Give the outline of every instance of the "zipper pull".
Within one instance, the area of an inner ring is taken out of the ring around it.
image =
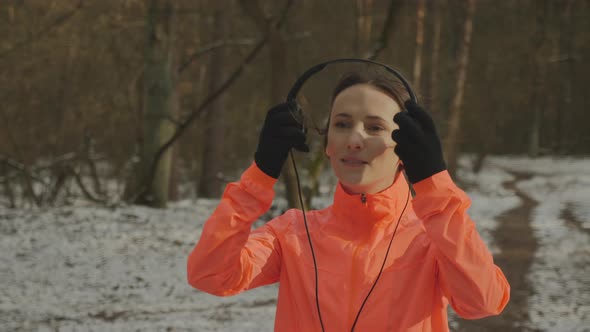
[[[362,203],[365,204],[366,204],[367,200],[366,196],[363,192],[360,197]]]

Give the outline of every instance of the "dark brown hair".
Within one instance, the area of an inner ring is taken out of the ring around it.
[[[369,84],[379,89],[394,99],[401,108],[403,108],[405,101],[409,100],[410,98],[409,94],[404,85],[392,74],[381,72],[370,72],[367,71],[363,72],[352,72],[345,75],[338,81],[332,93],[330,107],[331,107],[335,99],[341,92],[350,87],[359,84]]]

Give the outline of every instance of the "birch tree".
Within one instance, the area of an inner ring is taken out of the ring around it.
[[[159,149],[173,135],[175,128],[174,118],[176,114],[175,74],[173,56],[173,36],[174,6],[172,0],[151,0],[147,17],[147,38],[146,63],[143,87],[144,111],[142,137],[139,160],[136,171],[130,181],[128,193],[133,194],[143,186]],[[142,190],[142,194],[135,199],[136,203],[157,207],[166,207],[170,179],[172,147],[165,151],[157,161],[156,170],[150,185],[146,190]]]

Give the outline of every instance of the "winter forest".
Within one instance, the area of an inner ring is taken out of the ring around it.
[[[473,201],[469,214],[511,285],[511,301],[500,316],[466,321],[449,310],[451,331],[590,331],[590,119],[587,82],[590,75],[590,1],[584,0],[164,0],[0,0],[0,318],[0,331],[272,331],[278,288],[273,284],[229,298],[218,298],[191,288],[186,281],[186,258],[229,182],[236,181],[252,161],[267,110],[285,99],[295,80],[309,67],[334,58],[358,58],[374,60],[396,68],[410,81],[420,101],[436,122],[450,174]],[[331,205],[336,181],[324,152],[324,137],[311,129],[308,133],[309,153],[294,152],[307,210]],[[336,63],[308,80],[298,97],[307,127],[323,127],[328,119],[332,88],[342,74],[368,65]],[[294,167],[288,162],[283,169],[271,209],[256,223],[257,227],[289,208],[301,208]]]

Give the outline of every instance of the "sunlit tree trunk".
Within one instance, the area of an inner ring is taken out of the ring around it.
[[[174,87],[173,52],[173,33],[172,28],[174,8],[172,0],[151,0],[148,15],[147,33],[146,68],[144,78],[144,96],[143,143],[140,149],[140,161],[131,186],[132,190],[128,191],[132,196],[144,185],[152,163],[159,149],[172,135],[175,129],[173,119],[176,114],[177,103]],[[157,207],[165,207],[167,202],[171,167],[171,158],[172,148],[169,148],[159,160],[152,184],[136,199],[136,203]]]
[[[429,90],[431,102],[429,109],[430,112],[434,114],[438,111],[438,105],[440,105],[440,101],[438,100],[439,90],[440,92],[438,78],[439,62],[440,48],[441,22],[442,22],[441,13],[444,8],[443,0],[438,1],[430,1],[431,9],[430,8],[433,18],[433,25],[432,40],[430,76],[429,85]]]
[[[475,8],[475,0],[468,0],[466,3],[467,8],[465,21],[463,27],[463,36],[459,51],[457,58],[457,65],[456,69],[457,75],[455,91],[449,112],[449,125],[444,148],[448,166],[449,172],[454,175],[457,165],[458,155],[459,137],[461,126],[461,118],[464,90],[467,73],[467,69],[469,58],[469,53],[472,33],[473,19]]]
[[[364,56],[364,53],[368,51],[371,39],[372,27],[372,15],[371,13],[373,5],[373,0],[353,0],[356,16],[356,23],[354,45],[354,52],[359,56]]]
[[[424,41],[424,26],[425,8],[425,4],[424,0],[418,0],[416,10],[416,28],[415,51],[414,61],[413,76],[413,82],[417,87],[421,87],[422,58],[422,53]]]

